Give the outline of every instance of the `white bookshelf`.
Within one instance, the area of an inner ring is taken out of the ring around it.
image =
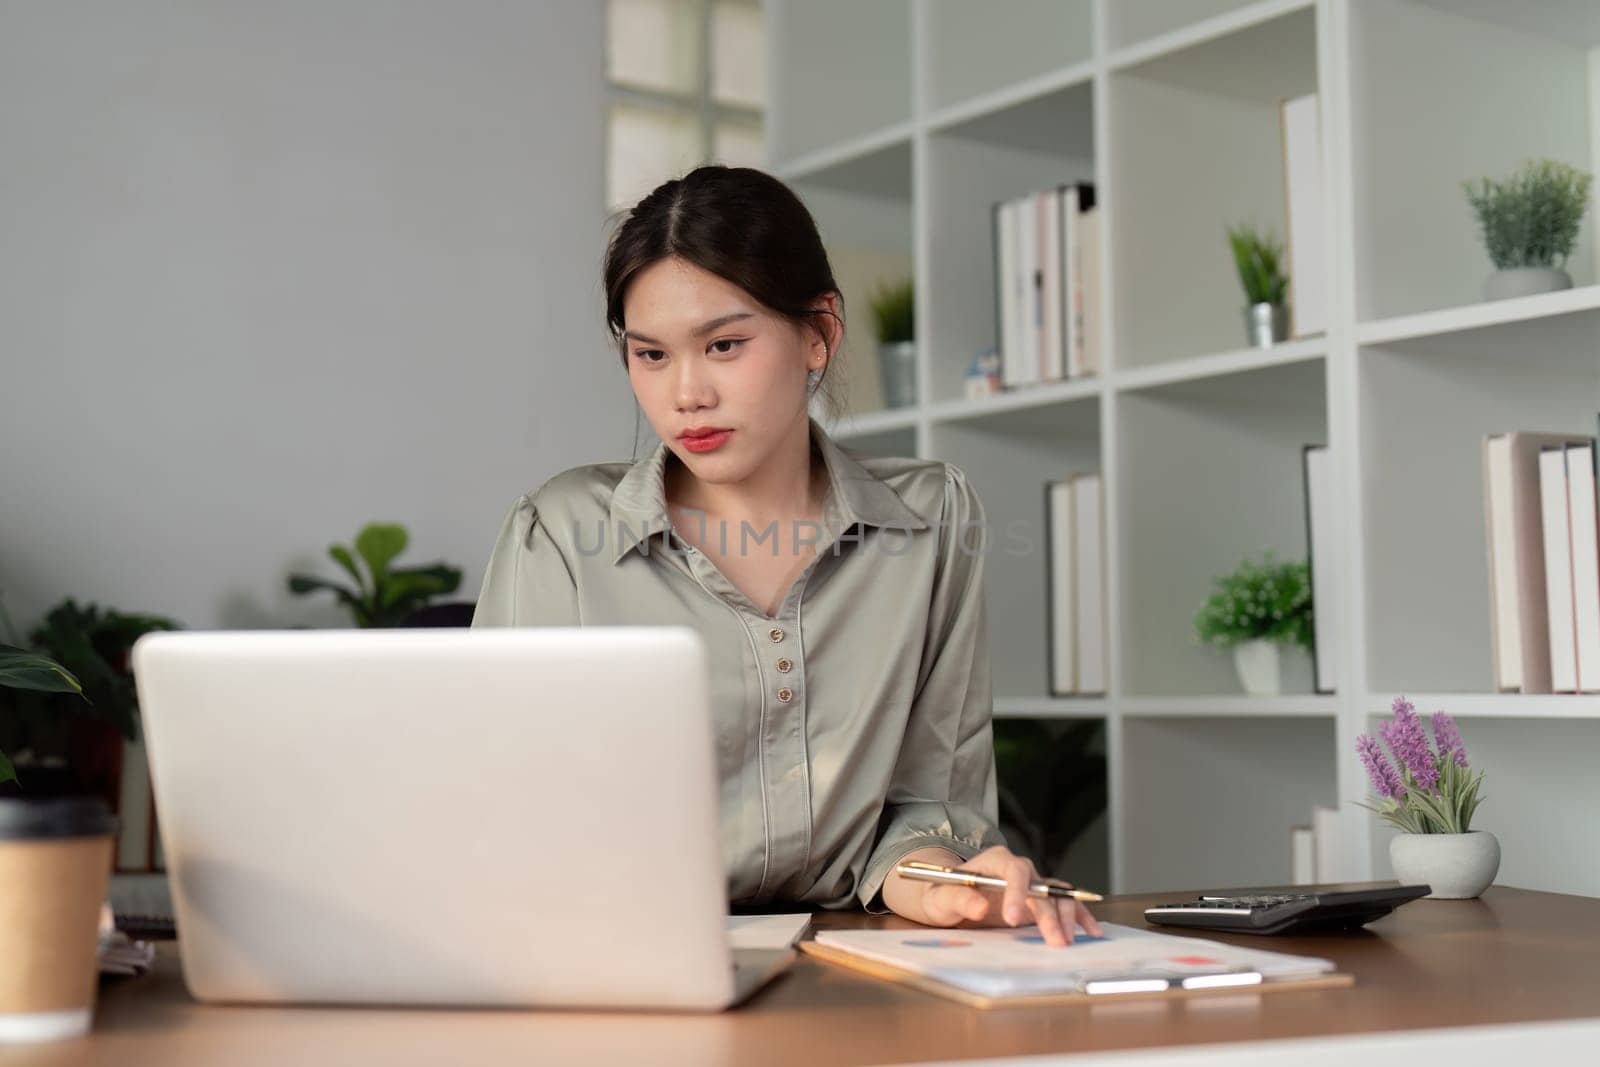
[[[1345,813],[1341,877],[1389,877],[1385,835],[1356,804],[1368,791],[1353,745],[1398,694],[1459,716],[1474,763],[1489,770],[1477,824],[1501,836],[1503,883],[1600,896],[1600,696],[1526,696],[1490,693],[1488,589],[1478,450],[1482,434],[1515,428],[1594,433],[1600,405],[1600,305],[1593,205],[1570,267],[1576,289],[1490,304],[1478,299],[1488,264],[1459,183],[1542,155],[1600,172],[1600,8],[1573,0],[1008,0],[768,0],[773,93],[768,114],[770,164],[812,207],[845,291],[857,396],[876,398],[865,281],[897,270],[915,277],[920,396],[912,407],[851,413],[832,432],[862,451],[944,458],[970,474],[998,531],[1020,522],[1033,532],[1033,552],[991,551],[988,566],[996,715],[1104,719],[1110,772],[1111,888],[1121,891],[1288,880],[1290,825],[1309,823],[1313,804],[1336,804]],[[1068,180],[1094,180],[1104,219],[1103,375],[966,400],[961,378],[974,353],[995,340],[991,203]],[[1311,693],[1309,662],[1292,662],[1290,693],[1269,699],[1241,694],[1230,659],[1193,643],[1189,624],[1214,575],[1267,547],[1300,559],[1306,554],[1300,448],[1314,442],[1335,448],[1342,564],[1340,692]],[[1224,223],[1250,218],[1285,233],[1278,100],[1314,90],[1321,97],[1328,236],[1329,332],[1262,350],[1242,347],[1241,297],[1223,236]],[[1052,697],[1047,681],[1043,482],[1086,468],[1104,472],[1107,497],[1110,689],[1103,697]]]

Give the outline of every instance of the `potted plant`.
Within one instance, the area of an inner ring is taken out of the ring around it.
[[[338,543],[330,546],[327,554],[355,580],[354,588],[310,575],[292,574],[288,577],[288,591],[298,595],[329,590],[348,608],[358,628],[402,626],[412,613],[426,606],[433,597],[452,593],[458,588],[462,575],[461,569],[442,563],[402,568],[390,567],[394,559],[404,552],[410,539],[404,525],[371,522],[358,531],[353,548]],[[356,559],[366,564],[365,575]]]
[[[880,284],[872,293],[870,300],[878,341],[879,366],[885,407],[894,408],[914,405],[917,401],[914,329],[914,304],[913,281],[907,279],[899,282]]]
[[[0,688],[38,692],[82,695],[82,684],[70,672],[47,657],[10,645],[0,644]],[[14,767],[6,753],[0,750],[0,783],[12,782],[17,778]]]
[[[32,757],[20,777],[31,793],[101,796],[114,812],[120,799],[124,740],[137,741],[140,735],[136,688],[127,659],[133,643],[146,631],[178,629],[180,624],[162,616],[126,613],[92,604],[80,605],[70,597],[54,607],[28,635],[30,650],[62,666],[74,679],[77,688],[15,687],[1,693],[0,737],[16,751],[25,746]]]
[[[1529,160],[1505,180],[1497,182],[1486,178],[1463,182],[1463,189],[1476,216],[1485,247],[1496,270],[1484,282],[1484,299],[1494,300],[1568,288],[1574,283],[1564,267],[1572,251],[1587,207],[1592,175],[1554,160]]]
[[[1479,793],[1483,772],[1470,770],[1460,733],[1452,718],[1442,711],[1432,714],[1433,749],[1412,704],[1401,696],[1392,705],[1393,719],[1379,724],[1379,733],[1395,759],[1392,764],[1377,740],[1367,733],[1357,737],[1357,751],[1378,796],[1376,804],[1361,804],[1403,832],[1390,841],[1390,855],[1395,874],[1402,884],[1425,884],[1431,887],[1430,897],[1460,900],[1479,896],[1497,874],[1501,852],[1494,834],[1469,827],[1481,797]]]
[[[1310,650],[1312,639],[1312,618],[1309,569],[1304,562],[1279,562],[1269,550],[1259,561],[1245,560],[1232,572],[1215,579],[1213,591],[1194,618],[1197,639],[1214,646],[1232,648],[1240,683],[1250,695],[1274,695],[1281,692],[1280,645],[1289,644]]]
[[[1228,226],[1227,233],[1237,271],[1247,299],[1244,316],[1251,346],[1266,348],[1288,337],[1288,319],[1286,296],[1288,280],[1282,269],[1283,247],[1271,233],[1248,224]]]

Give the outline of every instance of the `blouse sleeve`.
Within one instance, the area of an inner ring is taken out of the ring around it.
[[[580,624],[576,584],[566,558],[540,521],[534,492],[520,497],[507,511],[490,555],[471,626],[547,626]]]
[[[875,844],[858,887],[858,898],[869,913],[887,913],[879,891],[889,872],[907,853],[926,847],[943,847],[968,860],[988,847],[1006,843],[999,830],[992,728],[992,698],[983,566],[988,533],[983,505],[962,471],[947,463],[939,565],[930,606],[926,651]]]

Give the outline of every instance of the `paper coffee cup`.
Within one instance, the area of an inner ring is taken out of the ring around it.
[[[102,799],[89,797],[33,799],[0,797],[0,945],[4,945],[6,959],[0,969],[0,1043],[48,1041],[82,1035],[89,1030],[98,986],[98,934],[100,910],[108,888],[116,821]]]

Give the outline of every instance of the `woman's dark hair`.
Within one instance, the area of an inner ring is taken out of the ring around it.
[[[626,214],[610,240],[603,265],[607,326],[626,366],[623,303],[628,286],[640,271],[665,258],[677,256],[740,287],[765,307],[802,328],[808,325],[822,333],[820,318],[831,313],[815,303],[823,294],[838,293],[841,313],[845,306],[813,218],[798,196],[778,178],[755,168],[703,165],[656,187]],[[841,411],[843,401],[826,380],[839,353],[831,351],[819,390],[831,415]]]

